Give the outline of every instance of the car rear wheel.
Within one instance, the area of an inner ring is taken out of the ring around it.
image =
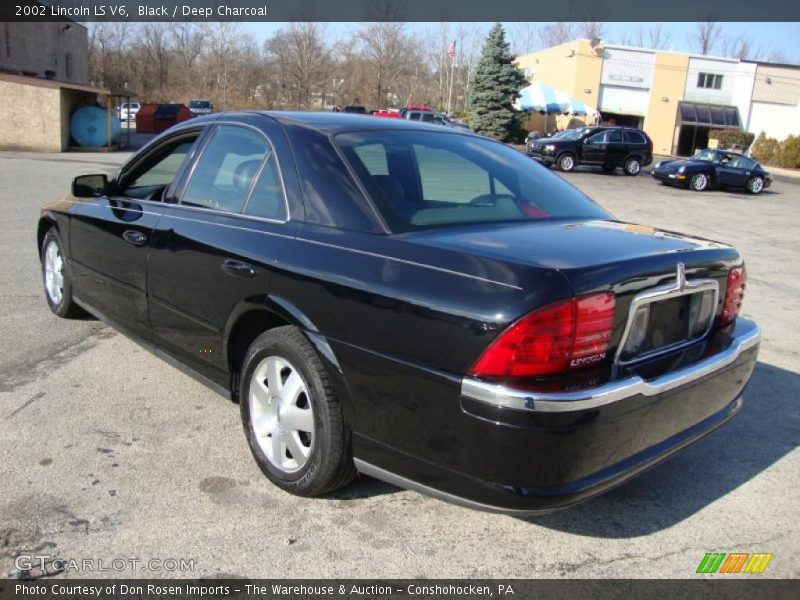
[[[709,181],[707,176],[703,173],[697,173],[690,179],[690,186],[692,190],[697,191],[703,191],[707,189]]]
[[[315,350],[296,327],[286,326],[267,331],[255,340],[248,351],[243,367],[240,406],[246,437],[258,466],[271,482],[285,491],[302,496],[316,496],[338,489],[349,482],[355,475],[350,446],[350,435],[345,425],[341,406],[333,391],[332,383]]]
[[[755,194],[759,194],[763,191],[764,187],[764,180],[760,177],[756,176],[749,179],[747,183],[747,189],[750,193]]]
[[[46,234],[43,241],[41,254],[42,258],[42,278],[45,295],[50,310],[59,317],[66,318],[72,318],[86,314],[73,300],[71,282],[61,239],[57,229],[51,228]]]
[[[641,170],[641,161],[637,158],[628,158],[625,162],[623,168],[626,175],[631,176],[635,176],[639,174]]]
[[[576,164],[575,157],[571,154],[567,153],[560,156],[558,160],[558,165],[560,170],[565,172],[569,172],[575,169]]]

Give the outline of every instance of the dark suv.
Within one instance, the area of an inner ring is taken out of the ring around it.
[[[638,175],[642,166],[649,165],[652,161],[653,142],[642,130],[633,128],[596,126],[579,128],[565,131],[556,138],[541,138],[529,141],[526,145],[528,155],[548,166],[555,164],[561,171],[571,171],[579,164],[600,166],[607,172],[613,172],[617,167],[621,167],[626,175]]]

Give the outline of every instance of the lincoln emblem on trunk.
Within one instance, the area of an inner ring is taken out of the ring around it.
[[[680,262],[677,265],[677,287],[679,290],[683,290],[686,284],[685,267],[684,263]]]

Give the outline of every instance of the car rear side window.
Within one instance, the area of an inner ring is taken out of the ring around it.
[[[237,213],[241,210],[254,179],[269,149],[268,145],[264,137],[258,133],[246,128],[234,126],[220,126],[206,145],[192,172],[192,174],[181,199],[181,204]]]
[[[303,192],[306,222],[326,226],[359,231],[373,232],[382,230],[371,207],[328,138],[325,134],[301,126],[287,125],[287,132],[292,147]]]
[[[247,201],[243,212],[247,215],[278,221],[286,221],[288,217],[284,192],[274,152],[271,152],[254,185],[250,196]]]
[[[626,143],[642,144],[646,143],[644,136],[640,133],[635,131],[624,131],[624,139]]]
[[[606,136],[606,142],[615,143],[622,143],[622,132],[618,130],[608,130]]]

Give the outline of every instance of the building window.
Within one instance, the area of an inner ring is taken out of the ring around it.
[[[714,89],[719,90],[722,86],[723,75],[719,74],[703,73],[698,73],[697,88]]]
[[[65,66],[66,76],[67,80],[72,79],[73,74],[72,73],[73,69],[72,58],[71,54],[67,53],[65,59]]]

